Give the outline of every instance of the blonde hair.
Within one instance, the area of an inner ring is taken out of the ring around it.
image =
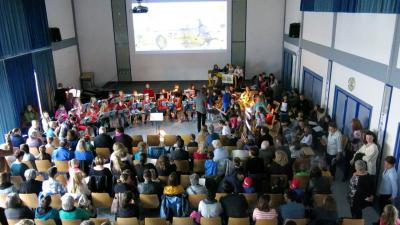
[[[128,151],[126,147],[121,143],[120,142],[116,142],[113,146],[113,149],[114,155],[119,156],[121,157],[122,155],[125,156]]]
[[[104,165],[104,159],[102,157],[98,156],[96,156],[94,160],[94,164],[97,166],[98,165]]]
[[[79,160],[75,159],[73,159],[69,161],[69,167],[72,168],[79,168],[79,164],[80,164]]]
[[[275,157],[274,161],[278,164],[282,166],[284,166],[288,164],[288,158],[287,154],[283,151],[281,150],[279,150],[275,152]]]
[[[76,149],[77,150],[81,152],[83,152],[87,151],[87,147],[85,141],[82,139],[80,139],[77,144]]]
[[[390,204],[385,206],[381,218],[382,216],[383,223],[386,225],[395,225],[397,224],[396,221],[398,217],[398,210],[392,205]]]
[[[76,172],[78,173],[73,173],[72,178],[71,176],[72,181],[72,185],[71,192],[74,193],[78,192],[80,188],[80,187],[82,184],[83,178],[83,174],[80,172]]]

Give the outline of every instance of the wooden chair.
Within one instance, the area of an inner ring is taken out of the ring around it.
[[[173,217],[172,224],[173,225],[194,225],[193,219],[192,219],[189,217]]]
[[[141,135],[133,135],[131,136],[133,141],[133,146],[136,147],[137,147],[139,142],[143,142],[143,136]]]
[[[323,206],[323,203],[327,196],[330,196],[327,194],[314,194],[313,199],[313,206],[314,208],[317,207]]]
[[[300,182],[300,188],[305,189],[307,188],[310,178],[309,176],[294,176],[293,179],[298,179]]]
[[[112,204],[112,200],[113,200],[108,193],[91,193],[93,205],[96,208],[110,208]]]
[[[308,219],[304,218],[302,219],[286,219],[285,224],[289,221],[293,221],[297,224],[295,225],[307,225],[308,223]],[[353,223],[352,225],[354,225]]]
[[[225,150],[229,153],[229,156],[232,156],[232,151],[237,149],[237,146],[223,146]]]
[[[258,199],[258,197],[256,193],[242,193],[242,194],[246,199],[247,202],[250,209],[254,209],[256,207]]]
[[[364,225],[365,223],[364,219],[357,219],[343,218],[342,225]]]
[[[131,217],[133,218],[117,218],[116,223],[116,225],[139,225],[139,223],[136,217]]]
[[[187,134],[183,134],[185,135],[181,135],[182,140],[183,138],[184,144],[186,146],[190,143],[191,139],[191,135]]]
[[[28,166],[29,169],[34,169],[33,165],[31,161],[23,161],[21,162]]]
[[[284,199],[282,194],[267,194],[269,195],[271,200],[270,202],[271,208],[277,209],[284,201]]]
[[[195,151],[196,152],[198,149],[198,147],[188,147],[187,150],[189,154],[189,157],[192,158]]]
[[[200,225],[222,225],[221,219],[220,217],[210,218],[201,217],[200,221]]]
[[[263,219],[265,220],[257,220],[255,224],[256,225],[278,225],[278,221],[275,217],[275,219],[269,220]]]
[[[109,159],[111,154],[109,148],[96,148],[96,155],[101,157],[105,159]]]
[[[159,146],[160,144],[160,136],[158,135],[147,135],[147,145],[150,146]]]
[[[6,204],[7,196],[9,194],[3,193],[1,193],[0,196],[0,207],[2,208],[6,208]]]
[[[174,164],[175,164],[177,168],[176,171],[182,173],[186,174],[189,173],[189,161],[187,160],[174,160]]]
[[[22,177],[20,176],[11,176],[10,179],[11,183],[15,185],[18,190],[20,186],[23,181]]]
[[[143,224],[148,225],[167,225],[167,223],[165,219],[159,218],[147,218],[146,216],[145,221],[145,223]]]
[[[55,160],[54,162],[56,167],[57,167],[58,172],[61,173],[68,173],[69,171],[68,172],[69,168],[68,161],[61,161]]]
[[[164,135],[164,144],[165,146],[169,146],[169,147],[174,145],[176,143],[177,139],[176,135]]]
[[[35,180],[40,181],[44,182],[43,181],[45,180],[43,176],[42,175],[38,175],[35,179]]]
[[[142,208],[147,209],[156,209],[158,208],[160,204],[159,200],[158,195],[154,194],[140,194],[139,196],[142,207]]]
[[[220,201],[220,197],[221,198],[227,195],[227,193],[216,193],[216,197],[215,197],[217,201]]]
[[[165,184],[167,184],[168,178],[168,176],[158,176],[158,177],[162,183],[163,182]]]
[[[140,164],[140,160],[133,160],[133,165],[135,166]]]
[[[52,165],[49,160],[35,160],[36,167],[38,171],[38,172],[43,173],[47,173],[48,169],[52,167]]]
[[[229,138],[225,135],[220,135],[219,138],[221,142],[222,145],[224,146],[228,146],[229,144]]]
[[[189,176],[191,175],[181,175],[180,178],[180,185],[185,189],[190,186],[190,181]]]
[[[81,225],[79,224],[83,221],[79,220],[61,220],[62,224],[63,225]]]
[[[20,220],[21,219],[7,219],[7,221],[8,225],[13,225],[17,224]]]
[[[55,179],[66,187],[67,185],[67,181],[64,175],[60,174],[58,174]]]
[[[61,195],[59,194],[53,194],[55,195],[51,195],[51,202],[50,206],[53,208],[57,209],[61,209]]]
[[[94,222],[95,225],[100,225],[105,222],[110,222],[110,219],[108,218],[90,218],[90,220]]]
[[[53,155],[52,154],[55,149],[54,147],[47,147],[46,149],[46,153],[48,153],[49,155]]]
[[[195,173],[204,174],[205,172],[205,160],[203,159],[195,159],[193,162],[193,172]]]
[[[39,151],[37,147],[29,147],[29,153],[33,154],[35,156],[39,155]]]
[[[248,217],[242,218],[237,218],[229,217],[228,220],[228,225],[250,225],[250,222]]]
[[[29,208],[37,208],[38,204],[38,199],[36,194],[19,194],[20,199],[22,200],[23,204]]]
[[[52,219],[47,220],[43,220],[35,219],[34,221],[36,225],[56,225],[55,221]]]
[[[207,198],[207,194],[189,194],[188,197],[189,202],[191,207],[197,209],[199,205],[200,201]]]

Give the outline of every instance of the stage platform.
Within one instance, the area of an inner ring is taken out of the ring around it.
[[[128,93],[130,93],[134,90],[137,90],[139,92],[143,91],[144,88],[146,83],[149,83],[152,89],[156,92],[160,92],[163,88],[167,90],[172,90],[174,85],[178,84],[182,90],[189,89],[190,85],[194,84],[196,88],[200,88],[203,85],[207,85],[209,81],[205,80],[184,80],[182,81],[151,81],[145,82],[139,81],[121,82],[123,81],[113,82],[109,82],[104,85],[103,88],[109,90],[123,90]]]

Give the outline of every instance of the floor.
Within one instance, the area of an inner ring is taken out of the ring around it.
[[[337,174],[337,178],[334,183],[332,188],[333,194],[337,202],[338,210],[339,217],[346,217],[350,218],[351,216],[349,205],[347,200],[348,186],[348,182],[345,183],[341,181],[342,173],[338,167]],[[159,129],[164,131],[168,134],[197,134],[197,123],[196,119],[188,122],[182,122],[182,123],[167,121],[162,122]],[[141,134],[146,141],[146,134],[156,134],[156,128],[155,124],[149,123],[145,125],[135,125],[134,127],[126,129],[126,133],[130,135],[133,134]],[[364,218],[366,222],[365,225],[371,225],[372,223],[377,221],[379,217],[377,213],[374,208],[370,207],[363,211]],[[220,129],[216,125],[216,130]]]

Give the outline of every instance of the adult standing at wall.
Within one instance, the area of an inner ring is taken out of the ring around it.
[[[326,159],[327,163],[329,166],[332,176],[335,176],[336,168],[336,163],[340,158],[342,151],[342,136],[341,132],[337,129],[337,126],[335,122],[330,122],[329,125],[329,134],[327,140],[321,142],[322,145],[326,145]]]
[[[207,102],[206,95],[206,88],[202,87],[200,91],[196,94],[195,103],[196,110],[197,114],[197,124],[198,132],[200,132],[202,124],[203,125],[205,125],[206,115],[206,100]]]

